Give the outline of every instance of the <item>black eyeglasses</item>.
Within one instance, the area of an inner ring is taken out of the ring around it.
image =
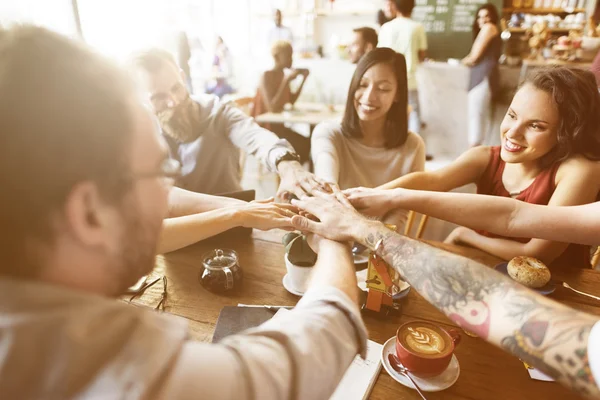
[[[129,302],[130,303],[137,297],[142,295],[147,289],[153,286],[158,282],[162,280],[163,284],[163,289],[159,303],[153,308],[156,310],[163,311],[164,313],[168,294],[168,287],[167,280],[166,276],[162,276],[154,279],[146,283],[135,293],[130,297]]]

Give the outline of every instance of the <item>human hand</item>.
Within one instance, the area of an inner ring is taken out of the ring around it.
[[[470,58],[469,56],[465,56],[461,61],[462,64],[470,67],[474,65],[474,63]]]
[[[289,230],[293,230],[291,218],[296,215],[298,211],[296,207],[292,205],[284,203],[275,203],[273,198],[263,200],[255,201],[236,207],[236,217],[240,226],[262,230],[268,230],[278,228]]]
[[[444,241],[444,243],[449,244],[453,244],[457,245],[462,244],[468,244],[468,240],[477,232],[465,227],[458,227],[452,231]]]
[[[277,198],[288,201],[294,196],[297,198],[307,195],[314,194],[315,191],[333,192],[334,188],[333,185],[326,182],[303,168],[299,162],[295,161],[283,161],[278,164],[278,169],[281,181],[277,193]]]
[[[306,78],[309,74],[310,73],[309,69],[304,68],[300,68],[295,70],[297,71]]]
[[[346,242],[355,240],[360,236],[360,232],[371,222],[355,210],[341,192],[336,192],[331,194],[327,194],[322,192],[315,192],[313,197],[302,197],[298,200],[292,200],[292,204],[296,206],[301,210],[307,212],[316,217],[318,221],[311,220],[305,216],[297,215],[292,218],[292,223],[295,228],[304,232],[312,232],[329,239],[341,242]]]
[[[297,69],[291,69],[288,75],[287,76],[288,80],[293,80],[300,75],[303,75],[303,70]]]
[[[397,196],[397,190],[373,189],[361,187],[344,190],[343,193],[355,208],[364,215],[376,217],[382,217],[397,207],[394,203],[394,200]]]

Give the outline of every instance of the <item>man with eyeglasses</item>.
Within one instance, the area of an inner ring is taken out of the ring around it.
[[[328,399],[356,354],[365,350],[366,330],[360,317],[354,267],[349,246],[309,235],[310,243],[319,253],[311,286],[293,311],[277,316],[248,334],[233,335],[216,344],[188,341],[186,321],[148,309],[135,307],[115,299],[142,276],[151,272],[168,204],[171,181],[178,173],[178,164],[170,160],[164,141],[126,73],[78,43],[42,28],[24,26],[0,31],[0,171],[0,255],[0,398],[9,399],[125,398],[130,399]],[[170,289],[164,280],[164,301]]]
[[[301,167],[298,156],[292,147],[286,140],[280,139],[273,133],[261,127],[239,109],[220,102],[216,97],[208,95],[195,95],[192,99],[185,86],[184,77],[171,54],[161,49],[151,49],[134,55],[132,59],[133,68],[148,93],[150,101],[172,153],[182,164],[182,177],[176,181],[176,186],[195,192],[213,194],[219,194],[241,190],[240,181],[240,150],[257,157],[269,170],[277,172],[281,179],[277,197],[285,199],[292,195],[300,196],[318,189],[329,190],[329,186]]]

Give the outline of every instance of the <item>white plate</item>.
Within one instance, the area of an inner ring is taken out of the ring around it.
[[[429,378],[421,378],[410,374],[422,391],[433,392],[445,390],[453,385],[457,380],[460,374],[460,367],[456,355],[453,355],[451,362],[444,372],[437,376]],[[407,387],[414,389],[414,386],[408,377],[393,370],[388,359],[388,354],[396,354],[395,349],[395,342],[396,338],[395,336],[391,338],[383,345],[381,359],[384,368],[393,379]]]
[[[360,254],[353,254],[353,258],[354,264],[363,264],[368,262],[369,260],[369,254],[367,253],[362,253]]]
[[[285,289],[289,292],[297,296],[303,296],[304,292],[296,291],[298,290],[293,289],[291,285],[290,286],[289,277],[287,273],[283,278],[282,282]]]

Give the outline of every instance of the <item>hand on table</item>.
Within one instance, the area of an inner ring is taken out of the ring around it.
[[[296,161],[283,161],[278,164],[278,169],[281,180],[277,193],[277,198],[288,201],[294,197],[299,198],[306,195],[312,195],[315,191],[331,192],[335,189],[332,185],[317,177],[312,173],[304,169],[300,163]]]
[[[268,230],[278,228],[286,230],[294,230],[291,221],[292,217],[296,216],[298,211],[296,207],[290,204],[284,203],[275,203],[272,197],[264,200],[254,201],[236,207],[237,209],[236,214],[239,219],[239,225],[244,227],[262,230]]]
[[[397,189],[388,190],[382,189],[373,189],[361,187],[344,190],[343,193],[354,207],[362,214],[379,218],[384,216],[394,209],[397,208],[394,203],[394,198],[398,197]]]

